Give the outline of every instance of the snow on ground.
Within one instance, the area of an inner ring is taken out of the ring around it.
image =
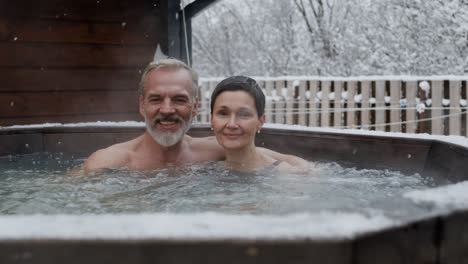
[[[0,216],[0,227],[9,227],[0,229],[0,239],[124,239],[200,239],[204,240],[217,239],[312,239],[328,239],[351,238],[360,233],[373,231],[392,226],[393,222],[384,216],[376,214],[367,216],[355,213],[339,213],[324,212],[313,214],[297,214],[282,216],[234,215],[215,213],[181,214],[158,213],[154,214],[119,214],[118,216],[109,214],[103,215],[14,215]]]

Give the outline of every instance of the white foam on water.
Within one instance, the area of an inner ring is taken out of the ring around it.
[[[132,214],[76,215],[14,215],[0,216],[0,239],[177,239],[195,239],[199,240],[226,239],[263,239],[267,240],[278,239],[330,239],[351,238],[360,233],[374,231],[397,224],[380,214],[366,215],[355,213],[324,212],[313,214],[301,214],[260,216],[250,215],[234,215],[208,212],[195,214],[170,214],[166,213],[146,214]]]
[[[454,184],[425,190],[416,190],[405,193],[403,196],[412,200],[416,203],[431,203],[440,208],[464,209],[468,208],[468,181],[465,181]]]

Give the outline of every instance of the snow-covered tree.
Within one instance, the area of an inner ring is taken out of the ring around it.
[[[224,76],[238,74],[275,76],[280,75],[342,75],[414,74],[421,75],[448,74],[463,74],[468,72],[468,1],[463,0],[286,0],[223,0],[203,13],[193,21],[193,54],[195,68],[204,76]]]

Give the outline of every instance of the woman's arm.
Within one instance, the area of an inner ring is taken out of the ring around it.
[[[258,150],[276,160],[279,160],[284,161],[295,167],[302,168],[306,168],[310,166],[309,162],[299,157],[292,155],[283,154],[269,149],[258,147]]]

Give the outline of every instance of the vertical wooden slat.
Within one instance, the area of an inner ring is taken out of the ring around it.
[[[286,107],[286,124],[290,125],[293,124],[293,116],[292,109],[293,111],[294,97],[293,99],[294,93],[294,89],[295,89],[293,81],[289,81],[287,82],[287,86],[288,92],[287,90]]]
[[[376,110],[376,130],[381,131],[385,131],[385,126],[383,125],[385,122],[385,110],[382,108],[385,108],[385,81],[384,81],[378,80],[380,81],[376,81],[376,108],[381,108]]]
[[[356,85],[356,81],[348,81],[347,84],[347,92],[348,96],[347,105],[348,110],[347,111],[347,126],[350,128],[354,128],[355,124],[356,124],[355,119],[355,105]]]
[[[460,100],[461,96],[460,91],[461,93],[461,88],[460,81],[452,80],[450,83],[449,87],[450,91],[450,106],[449,129],[449,135],[460,135],[461,133],[461,129]]]
[[[284,81],[280,80],[282,81],[275,81],[275,85],[276,93],[278,100],[279,101],[276,101],[275,111],[275,115],[274,122],[280,124],[284,124],[285,103],[284,98],[282,94],[282,90],[284,87]]]
[[[280,124],[283,123],[282,117],[284,109],[283,104],[282,87],[284,86],[282,81],[275,81],[274,83],[274,87],[277,100],[275,102],[275,106],[274,123]]]
[[[299,125],[301,125],[305,126],[306,124],[306,110],[305,112],[306,104],[306,93],[305,95],[306,87],[306,82],[304,81],[300,81],[299,86],[299,102],[298,107],[299,105],[299,110],[298,121]]]
[[[266,96],[270,98],[267,100],[266,101],[265,112],[266,110],[266,123],[272,123],[273,121],[273,114],[274,116],[273,106],[272,91],[273,85],[272,81],[268,81],[270,80],[266,81],[265,80],[265,84]]]
[[[416,133],[417,128],[416,115],[416,110],[414,109],[416,105],[415,100],[417,92],[417,82],[415,81],[409,81],[407,82],[406,83],[406,97],[407,101],[406,104],[408,109],[406,109],[406,121],[408,122],[406,125],[406,133]]]
[[[311,80],[309,86],[310,97],[309,100],[309,106],[310,110],[309,117],[309,126],[316,127],[318,119],[317,116],[318,111],[317,110],[317,106],[316,99],[318,87],[318,81],[314,80]]]
[[[431,124],[432,130],[432,134],[437,135],[442,135],[443,133],[443,119],[441,118],[442,114],[442,109],[440,109],[442,106],[443,90],[443,81],[432,81],[431,93],[432,105],[433,108],[431,112],[432,112],[432,120]]]
[[[390,126],[390,131],[393,132],[401,132],[401,124],[399,124],[401,121],[401,111],[400,107],[401,87],[401,81],[397,80],[394,80],[390,82],[390,94],[391,100],[390,107],[394,109],[390,109],[390,123],[392,123]]]
[[[370,121],[370,117],[369,112],[370,114],[369,107],[369,100],[370,96],[371,82],[369,81],[363,81],[361,84],[361,92],[362,96],[361,107],[362,108],[361,113],[361,122],[362,128],[367,129],[367,127]]]
[[[335,96],[334,103],[334,127],[339,128],[343,127],[342,126],[342,117],[343,115],[341,101],[342,96],[341,95],[343,88],[343,82],[341,81],[335,81],[334,84],[334,92]]]
[[[322,81],[321,84],[322,97],[321,100],[321,127],[329,127],[329,120],[330,116],[329,111],[329,97],[331,82],[329,81]]]
[[[426,119],[426,114],[427,116],[428,111],[422,111],[424,112],[419,112],[417,113],[418,125],[418,133],[425,133],[427,132],[427,128],[426,121],[422,121],[420,120]],[[425,105],[426,100],[430,98],[426,98],[426,91],[424,90],[420,87],[420,89],[418,89],[418,93],[420,102],[419,104],[423,104]],[[421,82],[420,81],[419,86],[421,86]],[[432,111],[431,114],[432,116]]]

